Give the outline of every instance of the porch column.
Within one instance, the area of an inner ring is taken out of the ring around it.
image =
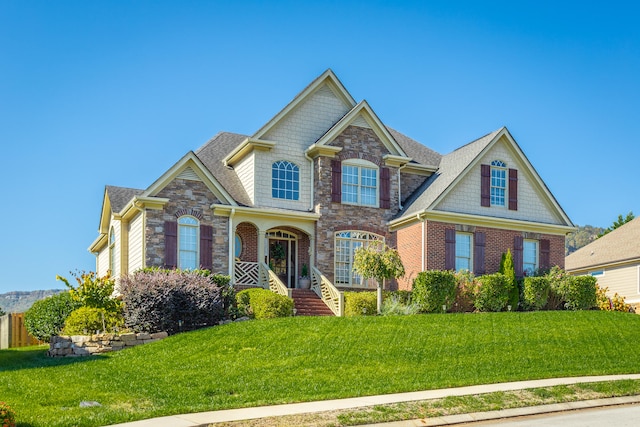
[[[257,259],[258,263],[262,263],[265,262],[265,254],[266,256],[265,250],[266,230],[261,229],[257,229]]]
[[[311,235],[309,235],[309,251],[308,249],[309,255],[309,265],[315,267],[315,237]]]

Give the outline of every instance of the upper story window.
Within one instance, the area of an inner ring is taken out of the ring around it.
[[[472,235],[469,233],[461,233],[457,232],[455,238],[456,236],[455,247],[455,267],[456,271],[467,270],[472,272]]]
[[[539,264],[538,249],[538,240],[524,240],[523,247],[523,271],[525,275],[533,275],[538,269]]]
[[[199,221],[194,217],[186,215],[180,217],[178,220],[178,268],[183,269],[197,269],[199,266],[198,259],[199,261]]]
[[[275,198],[291,200],[299,200],[299,187],[300,183],[299,172],[299,167],[292,162],[281,160],[272,164],[272,197]]]
[[[342,163],[342,202],[361,205],[378,207],[378,168],[373,163],[362,160],[350,160]]]
[[[507,185],[506,174],[506,164],[498,159],[491,162],[491,186],[490,190],[491,204],[493,206],[505,206],[505,197]]]
[[[109,271],[111,275],[115,275],[115,238],[116,240],[114,227],[111,227],[109,235]]]

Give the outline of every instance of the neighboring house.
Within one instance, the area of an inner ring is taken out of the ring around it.
[[[511,249],[518,275],[555,265],[564,266],[564,235],[575,228],[507,129],[503,127],[443,156],[382,123],[367,101],[356,102],[331,70],[326,70],[266,124],[250,136],[221,132],[194,152],[189,152],[145,190],[106,186],[97,238],[88,250],[96,254],[98,275],[111,273],[117,277],[151,265],[190,269],[201,267],[230,275],[236,287],[270,284],[272,289],[295,288],[304,264],[308,264],[314,289],[326,299],[339,299],[337,289],[360,289],[373,286],[352,272],[353,253],[356,247],[380,241],[399,250],[408,275],[390,286],[408,289],[417,273],[429,269],[467,269],[478,274],[497,272],[502,254]]]
[[[591,275],[597,278],[600,287],[608,287],[610,296],[616,293],[625,297],[627,303],[636,305],[640,303],[640,217],[623,225],[567,256],[565,262],[567,272],[577,275]]]

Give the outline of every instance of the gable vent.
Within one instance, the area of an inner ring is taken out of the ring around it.
[[[182,171],[177,177],[178,178],[188,180],[197,181],[201,181],[200,177],[195,173],[191,167],[188,167]]]

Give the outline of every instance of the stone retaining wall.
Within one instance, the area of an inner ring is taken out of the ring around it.
[[[113,334],[100,334],[88,336],[81,335],[75,336],[56,336],[52,337],[48,354],[51,357],[71,357],[84,356],[121,350],[126,348],[158,341],[168,336],[167,332],[151,333],[128,333],[119,335]]]

